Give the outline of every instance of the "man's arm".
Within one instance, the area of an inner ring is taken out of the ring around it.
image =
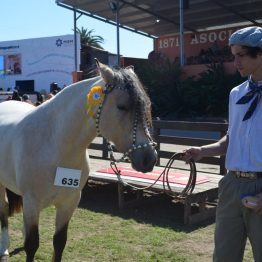
[[[227,150],[229,137],[227,136],[229,135],[226,135],[217,142],[212,144],[206,145],[199,147],[193,147],[188,149],[184,151],[184,155],[185,154],[183,159],[187,162],[191,159],[192,159],[195,161],[197,161],[204,157],[211,156],[225,155]]]

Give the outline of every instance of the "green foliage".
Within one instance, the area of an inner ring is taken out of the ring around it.
[[[172,63],[168,60],[165,60],[158,63],[152,63],[149,61],[142,66],[138,67],[136,71],[147,90],[152,102],[152,108],[154,116],[165,116],[170,112],[177,109],[176,105],[181,98],[181,93],[179,84],[180,68],[178,65]]]
[[[102,49],[104,48],[100,45],[104,43],[104,38],[101,36],[97,35],[93,35],[94,31],[93,29],[91,30],[86,29],[82,27],[80,28],[82,29],[76,28],[76,32],[80,34],[81,44],[81,45],[85,46],[86,45]]]
[[[226,118],[228,111],[228,99],[231,89],[245,80],[237,73],[232,75],[226,73],[223,64],[213,64],[207,65],[207,70],[200,74],[198,78],[194,77],[190,77],[186,79],[182,79],[182,72],[179,65],[172,63],[168,60],[164,60],[159,63],[151,63],[149,62],[136,70],[141,80],[148,90],[152,103],[153,116],[169,119],[174,119],[202,117],[217,117]]]
[[[187,103],[187,107],[188,116],[207,117],[227,117],[228,111],[228,102],[229,94],[232,88],[244,80],[240,76],[239,74],[235,74],[231,75],[226,73],[223,64],[211,64],[207,66],[207,70],[200,74],[198,79],[190,78],[180,82],[183,87],[183,100]]]

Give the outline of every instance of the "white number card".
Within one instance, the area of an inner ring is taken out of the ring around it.
[[[55,185],[57,186],[68,187],[78,188],[80,184],[81,172],[81,170],[58,167],[56,173],[54,184]]]

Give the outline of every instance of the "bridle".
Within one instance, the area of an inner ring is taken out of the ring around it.
[[[149,122],[147,118],[146,121],[143,121],[143,128],[147,137],[148,137],[148,142],[141,144],[136,144],[137,136],[137,129],[139,114],[138,110],[136,108],[135,118],[133,126],[132,142],[132,146],[125,152],[121,158],[117,159],[114,156],[114,152],[112,143],[109,140],[105,138],[107,145],[110,157],[111,163],[115,164],[123,161],[127,161],[129,158],[130,154],[136,150],[138,150],[151,146],[156,148],[156,144],[151,137],[149,131]],[[103,136],[100,131],[99,127],[101,114],[104,102],[105,101],[108,94],[112,92],[113,89],[127,90],[128,89],[120,86],[110,84],[106,84],[104,92],[105,96],[103,100],[100,104],[97,110],[95,121],[97,135],[101,135],[103,138]]]
[[[139,113],[136,108],[135,118],[133,128],[133,134],[132,145],[123,155],[120,159],[115,159],[114,154],[113,147],[109,140],[105,138],[108,148],[111,162],[110,164],[112,169],[115,173],[118,179],[123,185],[128,186],[134,188],[138,190],[143,190],[151,188],[155,184],[163,177],[163,188],[165,193],[171,196],[182,197],[193,192],[196,183],[196,179],[197,173],[195,164],[193,160],[189,160],[190,170],[190,174],[188,182],[184,189],[179,193],[175,193],[171,188],[168,177],[168,174],[175,160],[182,159],[184,153],[174,153],[172,157],[169,160],[163,171],[155,181],[151,185],[144,187],[137,187],[126,182],[121,178],[121,171],[117,167],[116,163],[128,160],[131,153],[135,151],[149,146],[156,147],[156,143],[152,139],[149,132],[149,126],[148,119],[143,121],[143,126],[145,133],[148,138],[148,142],[143,144],[136,145],[137,127],[138,123]],[[128,89],[117,85],[106,84],[104,92],[105,96],[103,100],[99,105],[96,115],[95,122],[97,134],[103,136],[100,131],[99,127],[102,108],[108,94],[114,89],[126,90]]]

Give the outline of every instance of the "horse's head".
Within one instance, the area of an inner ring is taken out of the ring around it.
[[[151,117],[151,102],[132,67],[128,67],[124,69],[113,70],[107,66],[102,64],[97,61],[98,68],[106,86],[105,97],[98,122],[98,128],[100,132],[105,138],[114,143],[118,151],[126,154],[130,158],[133,168],[142,172],[148,172],[152,170],[157,160],[157,155],[152,138],[149,133],[149,128],[152,124]]]

